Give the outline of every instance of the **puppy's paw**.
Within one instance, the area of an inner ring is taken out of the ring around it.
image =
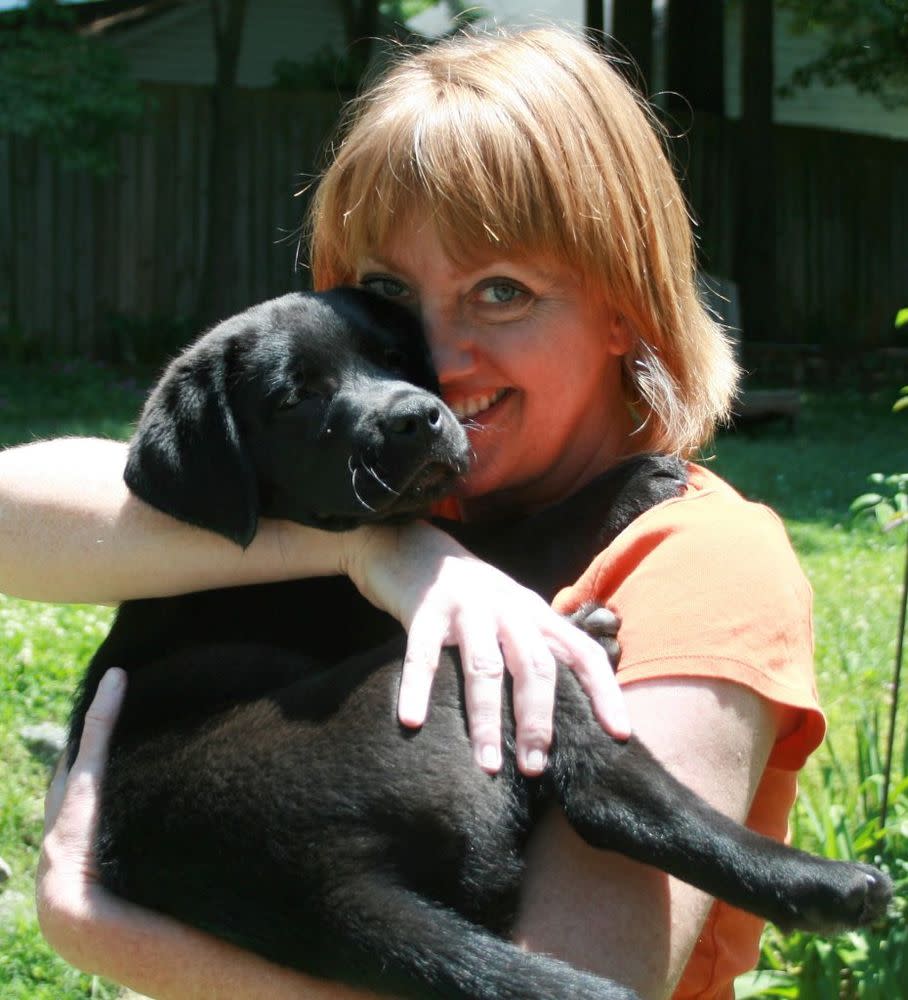
[[[785,925],[827,934],[871,924],[885,917],[893,892],[892,882],[884,872],[872,866],[857,863],[826,862],[820,880],[805,888],[802,901],[796,906],[797,914],[791,921],[780,922],[785,930]]]
[[[616,669],[620,659],[621,651],[617,636],[621,623],[619,616],[607,608],[594,602],[586,602],[569,617],[571,622],[600,644],[608,656],[613,669]]]

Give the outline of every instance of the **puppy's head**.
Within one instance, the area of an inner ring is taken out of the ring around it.
[[[367,521],[397,519],[422,513],[466,471],[468,447],[463,428],[437,395],[438,386],[419,322],[412,314],[390,302],[357,289],[338,289],[322,294],[293,294],[259,305],[220,324],[175,359],[149,397],[130,447],[125,479],[131,490],[150,504],[181,519],[214,530],[244,545],[252,541],[260,514],[341,531]]]

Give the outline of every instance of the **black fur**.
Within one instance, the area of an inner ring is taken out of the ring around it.
[[[537,806],[554,798],[590,844],[625,853],[783,926],[825,929],[866,923],[883,913],[891,890],[887,877],[871,867],[825,861],[762,838],[719,815],[666,773],[637,739],[617,743],[603,733],[571,672],[560,669],[550,767],[542,778],[528,781],[515,769],[511,709],[506,706],[504,766],[493,778],[472,763],[457,656],[445,652],[435,683],[428,722],[416,733],[400,728],[395,710],[404,640],[398,625],[364,601],[345,577],[231,589],[126,603],[89,668],[71,725],[70,752],[75,752],[86,708],[105,669],[115,665],[130,671],[127,699],[114,736],[105,781],[97,853],[102,882],[116,892],[297,969],[409,997],[631,1000],[633,991],[543,955],[527,954],[506,941],[522,873],[521,851]],[[441,401],[417,324],[408,314],[358,291],[341,290],[321,296],[289,295],[226,321],[175,360],[150,398],[130,450],[127,479],[133,491],[159,508],[248,545],[263,513],[334,528],[419,513],[465,469],[467,445],[462,429]],[[646,455],[619,466],[558,507],[521,521],[474,527],[448,525],[468,546],[548,598],[579,575],[595,554],[640,512],[677,492],[685,478],[681,463]]]

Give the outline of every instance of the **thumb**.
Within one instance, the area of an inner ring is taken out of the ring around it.
[[[120,710],[126,687],[126,673],[122,670],[113,667],[104,674],[86,714],[78,752],[68,776],[62,771],[58,772],[48,794],[47,812],[49,825],[53,824],[55,817],[51,814],[56,811],[65,828],[71,821],[76,823],[88,821],[94,828],[96,807],[108,753],[110,738]],[[58,804],[51,799],[59,799]]]

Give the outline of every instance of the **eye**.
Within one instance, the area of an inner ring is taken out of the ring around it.
[[[286,394],[277,402],[277,410],[289,410],[299,405],[303,398],[298,388],[294,388],[290,392]]]
[[[385,298],[399,301],[406,300],[411,294],[409,288],[402,282],[392,276],[380,274],[374,275],[368,274],[359,279],[359,286]]]
[[[526,288],[509,279],[493,278],[481,284],[476,291],[476,300],[483,305],[501,306],[522,304],[528,301],[533,296]]]
[[[333,377],[323,376],[319,377],[311,376],[281,392],[276,394],[274,404],[277,411],[284,411],[292,409],[302,404],[328,400],[337,390],[337,382]]]

